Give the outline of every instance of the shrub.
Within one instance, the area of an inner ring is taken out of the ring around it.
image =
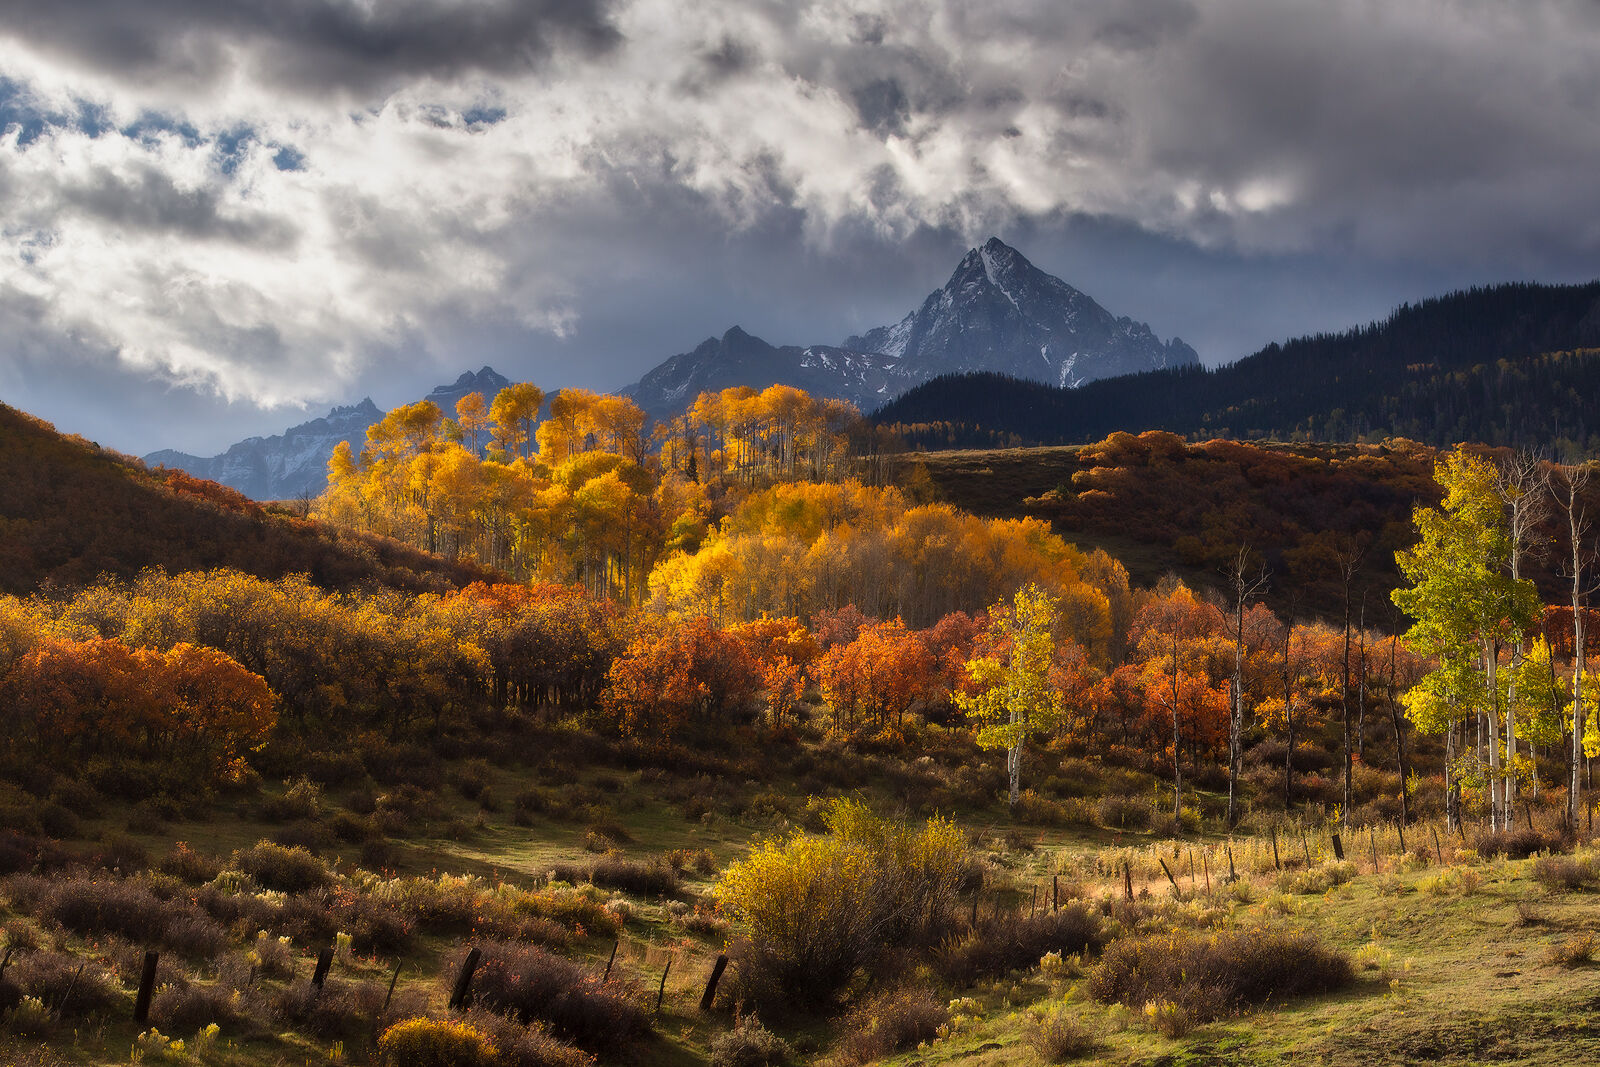
[[[220,861],[192,850],[186,843],[180,841],[157,865],[157,870],[191,884],[201,884],[212,881],[222,871]]]
[[[710,1045],[710,1060],[712,1067],[778,1067],[789,1062],[792,1052],[788,1044],[763,1026],[754,1015],[739,1017],[734,1028],[713,1039]]]
[[[316,819],[320,814],[323,808],[322,787],[305,777],[301,777],[281,794],[267,797],[262,804],[262,814],[268,821],[281,822]]]
[[[907,988],[874,995],[851,1011],[839,1025],[845,1035],[839,1046],[840,1059],[846,1064],[866,1064],[934,1039],[949,1017],[948,1006],[926,990]]]
[[[451,786],[466,800],[476,800],[490,784],[492,772],[487,762],[481,759],[473,759],[454,765],[445,773],[445,780]]]
[[[0,875],[11,874],[32,868],[39,853],[39,847],[34,839],[9,829],[0,833]]]
[[[149,859],[145,848],[135,839],[125,834],[108,831],[93,850],[92,857],[95,864],[108,870],[116,870],[126,873],[141,871],[149,868]]]
[[[1055,1009],[1033,1020],[1027,1030],[1028,1042],[1045,1063],[1060,1063],[1090,1055],[1100,1046],[1098,1040],[1065,1010]]]
[[[25,996],[38,998],[61,1018],[119,1014],[127,1009],[127,1000],[112,976],[98,964],[68,953],[49,951],[31,952],[19,960],[14,958],[7,972]]]
[[[1557,834],[1546,834],[1531,828],[1524,828],[1491,832],[1480,835],[1474,843],[1476,852],[1483,857],[1503,855],[1510,859],[1524,859],[1536,853],[1565,851],[1571,845],[1568,840]]]
[[[877,819],[860,803],[836,800],[827,813],[828,836],[795,835],[783,843],[767,842],[725,872],[717,890],[723,906],[747,922],[750,938],[738,948],[741,991],[755,1003],[769,999],[789,999],[811,1007],[826,1001],[889,947],[932,943],[946,931],[967,853],[962,836],[952,823],[935,817],[920,828]]]
[[[254,1026],[254,1015],[261,1010],[261,1005],[239,992],[217,985],[192,984],[184,987],[170,985],[161,989],[152,998],[149,1017],[155,1025],[169,1032],[197,1030],[213,1023],[228,1025],[231,1031],[243,1024]]]
[[[454,1021],[413,1018],[395,1024],[383,1032],[378,1042],[379,1061],[387,1067],[497,1067],[499,1060],[498,1050],[487,1035],[465,1023]]]
[[[258,934],[249,954],[251,963],[264,977],[286,981],[293,976],[296,962],[291,939],[284,937],[274,937],[262,929]]]
[[[547,1024],[554,1033],[584,1048],[595,1052],[615,1052],[630,1048],[651,1031],[649,1014],[632,991],[617,983],[602,984],[598,977],[576,963],[537,947],[503,942],[480,943],[482,962],[474,982],[475,1003],[493,1012],[511,1017],[524,1024],[537,1020]]]
[[[1563,943],[1550,949],[1549,956],[1551,962],[1562,967],[1572,968],[1592,963],[1600,946],[1594,934],[1585,934],[1572,937]]]
[[[1482,884],[1482,875],[1472,867],[1454,866],[1419,881],[1419,887],[1422,891],[1434,896],[1447,896],[1451,895],[1472,896]]]
[[[52,879],[32,878],[12,882],[13,895],[40,916],[75,932],[88,935],[115,935],[145,944],[158,944],[188,956],[206,958],[221,950],[226,938],[221,927],[188,901],[177,898],[162,900],[143,879],[94,878],[83,874]]]
[[[1600,863],[1593,859],[1581,859],[1569,856],[1547,855],[1534,860],[1533,871],[1535,878],[1550,891],[1573,891],[1595,887],[1600,881]]]
[[[501,1067],[595,1067],[595,1057],[555,1037],[541,1024],[524,1025],[504,1016],[479,1009],[472,1009],[466,1015],[466,1023],[489,1036],[499,1053]]]
[[[670,865],[661,860],[645,861],[633,860],[617,855],[606,855],[595,862],[590,872],[590,879],[595,885],[618,889],[637,895],[661,897],[676,894],[680,888],[679,876]]]
[[[382,838],[382,832],[373,820],[347,811],[340,811],[331,816],[326,823],[327,830],[338,840],[353,844],[362,844]]]
[[[57,838],[69,838],[77,836],[80,824],[78,816],[61,804],[52,801],[37,805],[37,815],[41,828],[47,835]]]
[[[1206,936],[1183,933],[1124,938],[1111,943],[1090,979],[1089,990],[1099,1000],[1132,1006],[1167,1000],[1183,1008],[1198,1021],[1206,1021],[1245,1007],[1341,988],[1353,979],[1352,963],[1345,954],[1326,948],[1310,934],[1255,928],[1225,931]]]
[[[634,840],[626,828],[614,818],[604,817],[591,821],[585,831],[587,839],[603,839],[614,844],[628,844]]]
[[[552,921],[570,929],[579,930],[595,936],[613,936],[621,929],[621,923],[588,893],[576,890],[564,890],[553,887],[543,891],[520,894],[515,898],[511,906],[514,913]]]
[[[264,887],[290,893],[298,893],[328,885],[332,876],[321,860],[302,846],[282,846],[269,841],[261,841],[248,849],[236,851],[233,855],[233,866]]]
[[[1080,902],[1073,902],[1054,912],[1047,912],[1026,918],[989,919],[943,950],[937,962],[942,977],[958,984],[969,985],[983,978],[997,978],[1014,971],[1032,968],[1048,953],[1075,954],[1086,952],[1098,953],[1107,940],[1101,919]]]
[[[1354,864],[1347,861],[1337,861],[1297,871],[1285,871],[1277,878],[1277,887],[1280,892],[1300,894],[1316,894],[1323,893],[1356,877],[1357,872]]]
[[[53,1024],[53,1016],[40,997],[24,996],[19,1001],[6,1020],[8,1025],[13,1032],[24,1037],[43,1037],[49,1033]]]
[[[1194,1027],[1196,1020],[1192,1012],[1182,1004],[1167,1000],[1161,999],[1148,1002],[1143,1006],[1143,1013],[1146,1020],[1153,1029],[1164,1036],[1173,1039],[1181,1038],[1191,1032]]]
[[[701,848],[699,849],[675,849],[665,854],[664,859],[674,870],[680,873],[692,869],[705,877],[716,873],[717,867],[715,858],[709,849]]]
[[[353,1043],[359,1040],[369,1040],[375,1024],[382,1027],[384,1020],[415,1013],[411,1010],[413,997],[397,995],[386,1016],[382,1008],[387,992],[387,983],[350,982],[329,977],[320,992],[308,984],[281,991],[276,998],[276,1009],[280,1016],[295,1027],[325,1040],[340,1040]]]
[[[1100,799],[1096,805],[1096,821],[1102,826],[1113,829],[1132,830],[1144,830],[1150,827],[1154,813],[1150,804],[1138,798],[1109,794]]]

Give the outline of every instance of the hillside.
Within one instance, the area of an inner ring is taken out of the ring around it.
[[[908,488],[985,516],[1045,518],[1063,537],[1116,555],[1137,585],[1152,585],[1171,571],[1193,584],[1215,587],[1241,547],[1249,546],[1270,574],[1269,602],[1282,611],[1293,600],[1298,608],[1332,616],[1343,610],[1340,558],[1354,552],[1360,558],[1351,593],[1358,605],[1364,595],[1373,619],[1389,627],[1397,620],[1387,595],[1400,581],[1393,553],[1413,543],[1412,508],[1439,504],[1439,490],[1432,478],[1436,450],[1416,442],[1397,439],[1379,444],[1281,444],[1216,441],[1189,444],[1169,433],[1150,431],[1139,435],[1119,434],[1087,446],[952,450],[898,456],[892,478]],[[1570,594],[1569,580],[1559,573],[1566,536],[1551,513],[1523,567],[1548,601],[1560,602]],[[1600,510],[1600,489],[1588,493],[1590,514]]]
[[[873,419],[898,430],[910,446],[925,449],[1083,443],[1120,431],[1162,430],[1202,438],[1344,441],[1405,437],[1442,447],[1464,440],[1496,446],[1553,448],[1560,453],[1600,450],[1600,427],[1592,407],[1600,379],[1600,282],[1579,286],[1508,285],[1464,291],[1401,307],[1384,321],[1337,334],[1300,338],[1215,369],[1186,366],[1103,380],[1072,390],[997,375],[951,376],[924,384],[878,410]]]
[[[488,575],[486,570],[429,556],[382,537],[354,534],[262,507],[228,488],[176,471],[150,471],[138,460],[106,450],[79,437],[61,436],[51,425],[5,405],[0,408],[0,591],[24,595],[44,585],[73,588],[104,574],[127,576],[156,565],[174,571],[228,566],[266,579],[304,572],[322,587],[388,586],[414,592],[451,588]]]

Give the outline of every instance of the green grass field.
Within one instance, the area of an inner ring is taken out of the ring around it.
[[[1270,838],[1203,834],[1173,840],[1079,823],[1018,827],[997,803],[955,811],[987,873],[977,904],[985,917],[1046,910],[1057,887],[1066,897],[1118,901],[1130,886],[1143,908],[1142,930],[1300,930],[1352,956],[1357,979],[1340,993],[1274,1003],[1187,1029],[1150,1017],[1142,1007],[1098,1003],[1087,990],[1096,961],[1068,957],[960,986],[917,969],[902,977],[953,1006],[941,1034],[885,1059],[896,1064],[1027,1064],[1045,1061],[1032,1044],[1039,1016],[1072,1019],[1094,1044],[1081,1061],[1123,1064],[1324,1063],[1578,1063],[1600,1054],[1600,968],[1583,957],[1599,953],[1600,910],[1595,889],[1550,890],[1533,875],[1537,860],[1484,859],[1446,838],[1436,854],[1430,828],[1411,827],[1406,854],[1393,831],[1352,833],[1346,866],[1333,866],[1325,827],[1278,826],[1278,871]],[[474,765],[475,789],[487,784],[493,810],[441,786],[424,812],[407,821],[390,819],[383,854],[387,877],[475,874],[488,886],[538,887],[558,868],[593,864],[604,847],[627,859],[647,860],[672,850],[708,850],[710,859],[666,899],[594,887],[571,890],[624,920],[616,936],[574,930],[565,951],[597,975],[615,953],[611,979],[651,1009],[662,991],[652,1039],[600,1062],[705,1064],[714,1039],[734,1025],[728,1011],[700,1012],[696,1006],[716,956],[736,933],[713,913],[715,872],[744,855],[754,840],[791,833],[807,820],[805,777],[770,762],[761,776],[714,778],[591,765],[544,784],[593,801],[574,812],[522,812],[509,800],[539,775],[511,762]],[[123,980],[114,1006],[93,1014],[69,1013],[33,1028],[13,1016],[0,1023],[0,1063],[131,1063],[141,1028],[132,1023],[132,982],[115,963],[131,950],[115,938],[85,937],[29,916],[10,888],[0,889],[6,942],[34,952],[62,951],[106,963]],[[196,852],[221,858],[285,830],[285,819],[264,817],[281,785],[223,800],[196,818],[111,810],[82,822],[70,847],[91,851],[101,837],[141,848],[157,863],[180,840]],[[249,1065],[371,1062],[371,1035],[357,1022],[335,1039],[273,1017],[254,1026],[223,1025],[212,1047],[196,1052],[192,1032],[167,1034],[190,1042],[184,1053],[146,1051],[144,1061]],[[334,963],[332,980],[383,988],[399,966],[396,996],[416,1010],[444,1015],[452,961],[473,931],[423,931],[401,952],[356,952]],[[834,1061],[846,1026],[834,1018],[791,1016],[763,1020],[793,1047],[798,1062]],[[257,989],[281,995],[306,985],[319,943],[296,941],[292,977],[256,979]],[[349,811],[342,790],[329,788],[315,817],[287,822],[303,835]],[[334,840],[319,851],[357,886],[360,847]],[[224,980],[222,962],[181,962],[182,981],[203,987]],[[864,783],[863,794],[885,812],[904,808],[882,775]],[[1240,880],[1225,884],[1230,861]]]

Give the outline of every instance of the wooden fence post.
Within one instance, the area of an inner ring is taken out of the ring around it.
[[[620,937],[615,943],[607,963],[602,980],[602,985],[607,982],[620,947]]]
[[[1052,912],[1059,911],[1060,902],[1059,885],[1059,875],[1057,874],[1052,876]]]
[[[713,1006],[716,987],[728,964],[728,957],[724,954],[719,954],[709,978],[699,1005],[700,1012],[709,1012]]]
[[[1330,837],[1336,860],[1341,862],[1345,859],[1341,836],[1336,832],[1331,832]]]
[[[134,1021],[141,1026],[147,1022],[155,982],[158,960],[158,953],[152,950],[145,953],[141,975],[134,1010]]]
[[[319,952],[314,972],[311,979],[311,984],[318,992],[322,989],[327,975],[330,969],[334,954],[334,950],[330,947],[324,947]]]
[[[1125,859],[1124,864],[1125,884],[1126,900],[1133,901],[1134,897],[1131,879],[1131,860]]]
[[[453,1011],[464,1009],[469,1001],[471,980],[481,960],[481,950],[474,946],[463,961],[452,990],[448,1005],[449,1009]]]
[[[1275,867],[1276,870],[1281,872],[1282,868],[1276,835],[1275,827],[1269,827],[1273,852]]]
[[[403,960],[397,963],[389,984],[383,1007],[380,1011],[380,1016],[387,1012],[403,964]]]
[[[63,1014],[66,1006],[85,968],[86,964],[81,963],[58,1002],[54,1005],[54,1010],[57,1015]]]
[[[1158,857],[1158,861],[1167,877],[1176,897],[1179,891],[1177,884],[1173,875],[1164,860]]]
[[[663,972],[658,989],[658,996],[655,1007],[655,1013],[659,1015],[664,996],[664,990],[672,963],[672,958],[669,957]]]

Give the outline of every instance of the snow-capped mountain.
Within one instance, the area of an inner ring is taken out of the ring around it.
[[[1179,339],[1163,343],[1146,324],[1114,316],[1088,296],[1034,266],[1024,256],[995,237],[966,254],[945,286],[929,295],[921,307],[897,323],[846,339],[843,347],[895,356],[922,381],[947,373],[993,371],[1062,386],[1076,386],[1095,379],[1196,363],[1199,356]]]
[[[385,415],[368,397],[355,405],[334,407],[327,416],[292,427],[279,435],[249,438],[212,457],[199,457],[172,450],[162,450],[143,457],[147,465],[182,469],[195,476],[225,484],[257,500],[280,500],[319,495],[327,486],[327,461],[340,441],[349,441],[358,452],[365,444],[367,428]]]
[[[744,385],[761,388],[777,383],[797,386],[815,395],[848,399],[868,412],[920,383],[946,373],[993,371],[1059,385],[1076,386],[1095,379],[1199,362],[1195,351],[1179,339],[1163,342],[1144,323],[1112,315],[1088,296],[1034,266],[1016,250],[995,238],[966,254],[947,283],[898,323],[848,338],[841,346],[776,347],[737,328],[659,365],[624,392],[658,418],[686,409],[700,392]]]
[[[354,405],[334,407],[327,416],[292,427],[278,436],[247,438],[214,457],[199,457],[172,450],[162,450],[143,457],[147,464],[178,468],[198,477],[222,483],[258,500],[280,500],[319,495],[327,486],[327,462],[340,441],[348,441],[357,452],[366,445],[366,430],[385,416],[369,397]],[[511,382],[486,365],[477,372],[463,373],[454,383],[438,386],[424,398],[437,404],[446,417],[454,417],[456,403],[471,392],[482,392],[488,401]]]
[[[683,411],[702,393],[747,385],[760,390],[776,383],[795,386],[815,395],[849,400],[866,411],[876,407],[918,383],[903,374],[900,358],[824,345],[803,348],[796,346],[776,347],[734,325],[720,338],[709,338],[693,350],[667,359],[624,392],[649,413],[659,417]]]

